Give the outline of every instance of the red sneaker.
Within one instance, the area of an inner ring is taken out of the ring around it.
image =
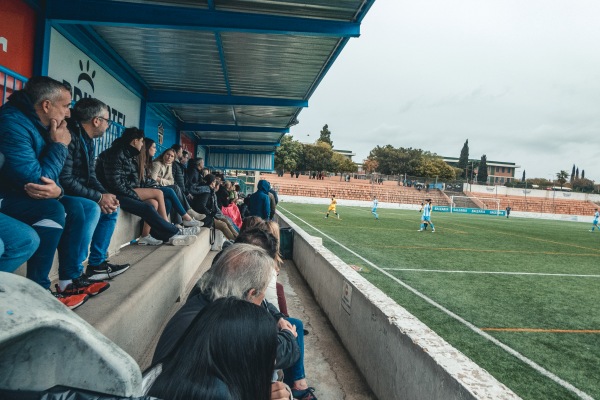
[[[67,285],[64,290],[61,291],[58,285],[56,285],[56,289],[59,294],[66,296],[81,294],[85,294],[90,296],[94,296],[106,290],[110,287],[109,283],[101,281],[97,282],[91,282],[84,274],[78,278],[73,279],[71,284]]]
[[[59,301],[63,304],[70,309],[74,309],[86,302],[90,297],[86,294],[77,294],[68,296],[57,293],[49,292]]]

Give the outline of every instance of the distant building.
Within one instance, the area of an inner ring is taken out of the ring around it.
[[[352,161],[352,157],[356,155],[355,153],[349,150],[343,150],[333,149],[333,152],[340,154],[345,157]]]
[[[515,170],[521,166],[515,164],[515,163],[487,160],[488,184],[499,185],[514,181],[515,177]],[[458,164],[459,158],[453,157],[443,157],[443,160],[448,164],[457,168]],[[479,163],[481,159],[469,159],[468,163],[474,165]],[[476,180],[477,169],[474,170],[473,180]],[[470,176],[468,180],[472,180]]]

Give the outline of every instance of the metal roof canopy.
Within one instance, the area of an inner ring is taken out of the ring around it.
[[[159,111],[174,115],[179,122],[178,129],[197,137],[197,143],[210,148],[259,152],[274,151],[290,127],[298,123],[297,116],[308,104],[308,100],[350,38],[359,36],[361,22],[375,0],[184,0],[165,1],[145,0],[80,0],[76,2],[56,0],[47,0],[45,10],[46,21],[77,45],[86,49],[98,64],[115,73],[117,79]]]

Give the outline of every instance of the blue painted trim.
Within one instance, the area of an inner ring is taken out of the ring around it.
[[[279,147],[281,143],[277,142],[267,142],[255,141],[233,140],[209,139],[202,139],[198,142],[204,146],[264,146]]]
[[[216,154],[222,153],[225,154],[271,154],[275,155],[273,151],[257,151],[241,149],[231,149],[219,148],[215,148],[211,150],[211,153]]]
[[[209,104],[232,105],[248,105],[259,106],[282,107],[308,107],[308,101],[300,99],[288,99],[259,97],[245,96],[223,95],[193,92],[184,92],[161,90],[148,90],[146,98],[149,103],[180,104]],[[227,89],[229,93],[229,84],[227,81]]]
[[[37,16],[36,30],[34,46],[34,58],[33,75],[46,76],[48,75],[48,67],[50,47],[51,26],[49,22],[44,19],[43,15],[38,13]]]
[[[47,17],[63,24],[76,24],[169,29],[197,30],[221,32],[231,31],[267,34],[283,34],[331,37],[358,37],[360,33],[360,23],[307,18],[209,10],[193,8],[143,4],[112,1],[108,4],[101,0],[79,0],[76,7],[69,1],[48,1],[47,6]]]
[[[140,129],[144,130],[145,132],[146,128],[146,122],[147,108],[147,104],[146,100],[143,98],[141,99],[140,112],[140,118],[139,125]]]
[[[0,73],[2,73],[9,76],[17,79],[21,81],[26,82],[30,79],[13,71],[5,67],[0,65]]]
[[[98,37],[90,36],[86,29],[81,29],[74,26],[64,26],[53,24],[53,27],[68,40],[104,69],[129,90],[142,99],[147,87],[142,83],[143,79],[137,79],[129,69],[122,66],[127,64],[110,47],[105,45]]]
[[[285,133],[289,133],[289,128],[268,127],[252,126],[221,125],[215,124],[180,123],[180,129],[184,131],[198,131],[221,132],[230,132],[234,131],[241,132],[262,132]]]

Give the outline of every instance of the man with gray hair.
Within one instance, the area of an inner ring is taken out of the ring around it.
[[[159,362],[166,356],[173,351],[193,320],[207,304],[219,298],[232,297],[243,299],[258,305],[263,305],[266,289],[274,271],[274,260],[266,251],[256,246],[247,244],[235,244],[230,246],[217,255],[210,269],[203,275],[190,295],[186,303],[170,320],[164,330],[158,342],[153,359],[153,364]],[[267,308],[277,321],[279,330],[276,362],[275,369],[284,369],[292,366],[300,358],[300,351],[296,338],[296,328],[284,319],[284,315],[280,313],[272,306]]]
[[[93,98],[83,98],[76,103],[73,109],[67,126],[71,134],[71,141],[68,148],[68,154],[60,176],[60,183],[67,195],[82,197],[96,202],[100,207],[101,212],[98,224],[85,231],[84,243],[90,243],[89,251],[87,246],[81,246],[79,257],[80,262],[89,259],[86,274],[90,280],[95,281],[112,278],[126,271],[131,266],[127,264],[121,265],[109,263],[106,259],[108,249],[117,221],[119,209],[119,202],[114,194],[108,193],[96,177],[95,168],[95,144],[93,139],[102,137],[112,124],[108,106],[100,100]]]

